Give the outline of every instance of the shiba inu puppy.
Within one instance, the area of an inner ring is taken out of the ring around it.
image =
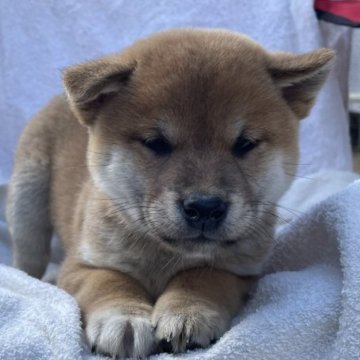
[[[227,330],[233,317],[240,309],[252,276],[259,274],[271,248],[276,202],[289,186],[295,171],[298,155],[297,143],[299,120],[306,117],[330,69],[335,54],[327,48],[304,54],[270,53],[243,35],[221,30],[181,29],[156,34],[138,42],[120,53],[71,67],[64,72],[65,95],[58,96],[31,121],[21,137],[9,191],[7,215],[13,243],[14,265],[34,276],[42,277],[49,258],[51,233],[55,230],[67,252],[57,283],[76,298],[82,312],[85,331],[89,342],[97,352],[119,357],[144,357],[154,352],[159,344],[177,353],[196,346],[206,347]]]

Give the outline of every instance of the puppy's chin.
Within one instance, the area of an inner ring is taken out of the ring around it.
[[[171,236],[161,236],[160,240],[164,244],[169,247],[170,247],[176,251],[185,253],[188,256],[202,256],[211,255],[219,249],[229,248],[236,244],[237,240],[220,238],[212,238],[207,236],[203,234],[199,234],[191,237]]]

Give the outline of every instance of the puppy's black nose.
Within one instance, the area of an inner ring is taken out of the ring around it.
[[[213,196],[203,195],[193,195],[186,199],[182,203],[182,213],[188,224],[195,228],[209,230],[213,230],[219,226],[224,219],[226,215],[227,209],[227,205],[221,198]]]

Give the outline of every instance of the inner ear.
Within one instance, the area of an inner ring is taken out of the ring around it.
[[[325,81],[331,69],[335,55],[334,51],[329,49],[320,49],[309,53],[298,55],[283,53],[277,53],[269,54],[268,63],[268,70],[273,80],[280,90],[283,97],[296,116],[301,119],[308,115],[318,93]]]
[[[92,84],[85,92],[78,97],[76,101],[78,105],[87,106],[92,105],[92,103],[99,104],[103,102],[107,98],[119,92],[122,88],[126,86],[133,71],[133,69],[124,69],[117,73],[111,74],[102,79],[100,79]]]
[[[81,122],[87,125],[91,125],[97,111],[103,104],[107,100],[126,88],[131,76],[134,71],[136,66],[135,62],[123,62],[120,57],[113,56],[103,58],[83,64],[73,66],[65,70],[63,76],[63,80],[70,104],[73,110]]]

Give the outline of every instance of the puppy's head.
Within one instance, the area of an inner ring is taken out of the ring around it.
[[[242,35],[218,30],[177,30],[158,34],[136,43],[122,53],[73,67],[65,71],[64,80],[71,107],[79,119],[89,130],[88,162],[91,174],[96,184],[109,195],[129,228],[182,251],[205,252],[244,241],[252,234],[261,237],[270,224],[274,204],[289,186],[295,172],[298,154],[297,143],[299,121],[308,114],[316,96],[328,73],[334,55],[331,50],[324,49],[301,55],[282,53],[269,53]],[[261,251],[261,245],[257,244],[257,251]]]

